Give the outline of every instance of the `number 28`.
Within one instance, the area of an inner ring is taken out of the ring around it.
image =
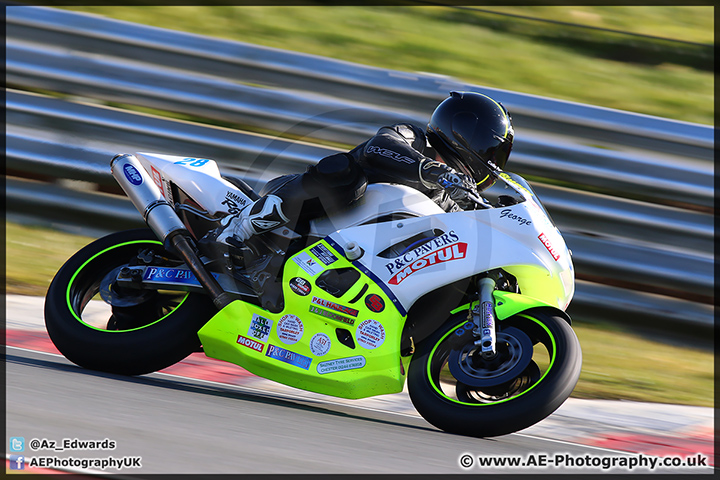
[[[184,158],[184,159],[173,163],[183,165],[194,167],[199,167],[203,166],[209,161],[211,161],[209,159],[187,158]]]

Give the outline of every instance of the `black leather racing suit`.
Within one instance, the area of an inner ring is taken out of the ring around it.
[[[324,158],[301,174],[283,176],[272,180],[260,191],[261,198],[273,194],[282,200],[277,219],[301,235],[308,233],[309,220],[350,205],[362,196],[368,183],[396,183],[412,187],[424,193],[446,211],[458,211],[459,207],[442,188],[426,179],[450,170],[446,165],[434,160],[435,152],[429,145],[422,129],[410,124],[397,124],[380,128],[376,135],[347,153],[338,153]]]
[[[418,127],[408,124],[398,124],[381,128],[372,138],[348,152],[331,155],[310,166],[304,174],[286,175],[272,180],[258,193],[261,197],[220,228],[207,234],[210,241],[200,244],[214,246],[224,243],[238,247],[244,242],[247,246],[255,243],[252,237],[285,225],[307,240],[310,227],[310,220],[349,206],[363,196],[368,183],[386,182],[407,185],[424,193],[446,211],[457,211],[459,207],[439,184],[451,178],[450,184],[456,184],[459,179],[452,169],[433,159],[435,152],[428,145],[424,132]],[[271,255],[250,255],[245,251],[243,258],[249,277],[265,308],[277,313],[283,309],[282,285],[278,280],[283,262]],[[278,237],[274,245],[288,255],[303,247],[304,243]],[[239,239],[238,231],[247,237]]]
[[[428,144],[423,130],[411,124],[396,124],[391,126],[382,127],[375,136],[351,150],[349,154],[363,168],[369,183],[397,183],[409,186],[418,190],[425,194],[447,212],[460,210],[444,189],[428,181],[427,170],[432,169],[444,170],[448,168],[434,160],[436,153]]]

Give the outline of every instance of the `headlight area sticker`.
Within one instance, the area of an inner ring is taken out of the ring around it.
[[[360,322],[356,332],[356,339],[359,345],[367,349],[375,349],[379,347],[384,343],[385,337],[385,330],[382,324],[376,320],[370,319]]]
[[[309,346],[312,353],[317,356],[323,356],[328,353],[331,347],[332,343],[330,338],[327,334],[323,333],[317,333],[310,339]]]
[[[351,357],[343,358],[321,362],[317,364],[317,372],[320,374],[324,374],[361,368],[366,365],[366,359],[362,356]]]
[[[290,345],[297,343],[302,338],[304,331],[304,326],[299,317],[291,314],[286,314],[277,322],[277,335],[281,342]]]

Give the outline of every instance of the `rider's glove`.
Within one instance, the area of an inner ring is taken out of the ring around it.
[[[467,208],[473,204],[470,195],[479,197],[475,184],[470,176],[458,172],[446,165],[436,161],[430,160],[425,160],[420,167],[420,178],[422,183],[428,188],[437,189],[438,187],[447,190],[451,199],[455,201],[461,208]]]

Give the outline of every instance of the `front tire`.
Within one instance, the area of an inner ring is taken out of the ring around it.
[[[112,307],[98,301],[101,288],[105,288],[117,270],[135,258],[141,250],[149,250],[166,258],[172,258],[149,229],[139,229],[114,233],[91,243],[72,256],[57,273],[48,290],[45,305],[45,321],[49,336],[60,352],[69,360],[85,368],[118,374],[139,375],[157,371],[176,363],[201,348],[197,332],[216,311],[210,299],[205,295],[180,292],[139,290],[126,296],[126,305]],[[90,310],[99,310],[94,316]]]
[[[569,397],[579,378],[582,360],[579,342],[573,330],[563,318],[541,309],[521,313],[498,322],[497,343],[498,356],[492,360],[484,359],[473,343],[476,339],[471,332],[473,324],[467,320],[466,312],[456,314],[442,327],[420,345],[410,364],[408,375],[409,394],[416,409],[429,423],[446,432],[476,437],[489,437],[509,434],[526,428],[549,416]]]

